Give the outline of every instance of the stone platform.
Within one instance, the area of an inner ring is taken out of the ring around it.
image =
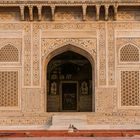
[[[87,125],[88,125],[87,122],[87,116],[85,115],[54,115],[52,118],[52,124],[49,129],[50,130],[68,130],[69,126],[72,125],[76,127],[77,129],[81,130],[85,130]]]
[[[116,125],[114,124],[89,124],[87,119],[87,115],[81,114],[80,116],[79,114],[75,115],[71,115],[71,114],[66,115],[62,114],[64,115],[54,115],[52,116],[51,125],[47,126],[46,129],[47,130],[68,130],[70,125],[74,125],[74,127],[75,127],[79,130],[90,130],[88,131],[93,130],[140,130],[140,125],[126,124],[121,125],[121,124]]]

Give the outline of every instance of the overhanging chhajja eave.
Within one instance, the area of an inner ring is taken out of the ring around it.
[[[21,20],[25,20],[25,7],[28,7],[29,11],[29,18],[31,22],[33,19],[33,14],[34,16],[33,9],[35,7],[37,7],[38,15],[38,20],[40,21],[42,18],[42,8],[45,7],[49,7],[51,8],[52,20],[55,20],[55,13],[56,7],[61,7],[65,6],[70,7],[77,7],[77,6],[82,8],[83,20],[86,20],[87,7],[90,6],[95,8],[96,10],[96,19],[98,22],[100,15],[100,10],[101,6],[104,7],[105,11],[105,15],[104,19],[107,20],[108,20],[109,11],[109,7],[112,6],[114,10],[114,20],[117,20],[118,7],[125,6],[131,6],[129,7],[138,6],[136,7],[140,6],[140,0],[104,0],[10,0],[4,1],[6,0],[1,0],[0,3],[0,7],[16,7],[20,8],[20,12]]]

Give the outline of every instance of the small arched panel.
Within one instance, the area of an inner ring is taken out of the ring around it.
[[[120,62],[139,62],[139,49],[135,46],[132,44],[128,44],[124,46],[120,49]]]
[[[7,45],[6,45],[0,49],[0,62],[19,62],[19,53],[18,49],[14,46],[10,44],[9,44]]]

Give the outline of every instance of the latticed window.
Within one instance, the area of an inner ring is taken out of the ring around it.
[[[16,71],[0,71],[0,107],[13,107],[18,106],[18,72]]]
[[[139,52],[138,48],[131,44],[129,44],[121,48],[120,53],[120,61],[123,62],[138,62],[139,60]]]
[[[121,106],[139,106],[140,104],[139,86],[139,71],[121,71]]]
[[[19,56],[18,49],[15,47],[9,44],[5,46],[0,49],[0,62],[18,62],[19,60]]]

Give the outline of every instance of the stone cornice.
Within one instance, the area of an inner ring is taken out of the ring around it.
[[[102,5],[107,4],[112,5],[116,3],[120,5],[140,5],[140,0],[1,0],[0,3],[0,5],[17,5],[22,4],[27,5],[31,4],[29,5],[39,5],[37,4],[48,5],[52,4],[59,5],[76,5],[74,6],[79,5],[85,4],[90,5],[94,5],[98,4]]]

